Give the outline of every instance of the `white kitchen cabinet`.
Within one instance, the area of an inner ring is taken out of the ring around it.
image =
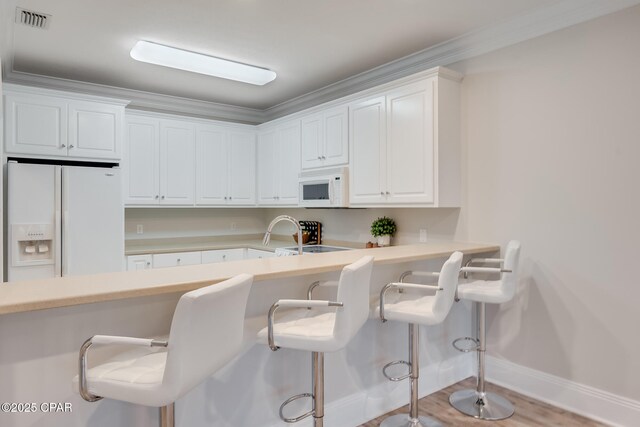
[[[29,155],[80,159],[85,160],[119,160],[121,156],[121,144],[123,133],[124,107],[127,103],[122,101],[77,95],[61,92],[11,85],[7,85],[5,96],[5,115],[6,119],[5,134],[7,153]]]
[[[301,123],[301,169],[309,169],[341,165],[348,163],[348,108],[346,105],[333,108],[302,118]]]
[[[68,156],[101,159],[119,159],[121,155],[120,151],[122,136],[124,109],[119,106],[82,101],[71,101],[69,105],[69,125]]]
[[[152,268],[152,255],[148,254],[142,255],[135,255],[127,256],[127,271],[136,271],[150,269]]]
[[[159,254],[153,254],[153,268],[159,268],[180,266],[195,265],[201,264],[201,251],[196,251],[192,252],[169,253]]]
[[[386,202],[385,192],[386,186],[386,98],[382,96],[375,96],[371,98],[356,102],[350,106],[350,141],[351,153],[349,185],[350,204],[378,204]]]
[[[123,164],[125,171],[125,202],[126,206],[165,205],[193,205],[195,198],[195,130],[192,123],[175,120],[159,119],[147,116],[129,115],[126,122],[126,144]]]
[[[247,249],[246,259],[259,259],[276,257],[276,256],[275,252],[263,250],[259,250],[250,248]]]
[[[123,165],[124,169],[125,205],[158,205],[160,192],[159,183],[159,121],[145,117],[131,116],[127,118],[125,135],[126,137],[124,159]]]
[[[160,205],[193,205],[195,201],[195,133],[194,124],[175,120],[160,120]]]
[[[300,124],[298,120],[288,122],[263,131],[259,134],[258,145],[258,204],[265,205],[298,205],[298,177],[300,169]]]
[[[241,260],[245,259],[246,253],[246,248],[235,248],[233,249],[216,250],[202,251],[202,264],[213,263],[225,262],[230,261]]]
[[[354,102],[350,106],[350,204],[363,207],[386,206],[409,206],[452,207],[460,206],[460,100],[459,75],[429,76],[403,85],[392,85],[382,92]]]
[[[196,147],[197,169],[196,192],[196,205],[255,205],[255,162],[256,156],[255,133],[251,131],[231,130],[216,126],[198,125],[196,132]]]

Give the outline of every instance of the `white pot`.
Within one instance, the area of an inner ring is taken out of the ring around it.
[[[378,246],[389,246],[390,244],[390,240],[391,236],[389,235],[381,235],[383,236],[378,236],[377,239]]]

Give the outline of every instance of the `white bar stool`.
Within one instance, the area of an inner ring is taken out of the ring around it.
[[[478,419],[489,420],[499,420],[511,417],[515,410],[513,404],[505,398],[494,393],[485,391],[485,378],[486,326],[485,303],[498,304],[510,301],[515,295],[517,284],[517,275],[520,253],[520,242],[511,240],[506,247],[505,259],[479,258],[469,260],[462,270],[466,279],[469,273],[497,273],[501,274],[500,280],[478,280],[459,284],[457,292],[457,298],[476,302],[477,328],[477,338],[465,337],[456,339],[453,344],[456,349],[463,352],[477,351],[478,359],[477,385],[475,390],[471,389],[460,390],[452,394],[449,399],[451,405],[462,413]],[[457,345],[462,341],[472,342],[476,345],[470,348],[464,348]],[[500,267],[472,267],[471,264],[492,264]]]
[[[116,336],[95,335],[82,345],[79,356],[79,375],[75,377],[74,382],[79,382],[79,393],[85,401],[94,402],[104,397],[140,405],[160,407],[160,424],[164,427],[174,426],[174,402],[210,376],[236,356],[242,344],[245,311],[253,276],[246,274],[241,274],[229,280],[192,291],[181,296],[174,313],[168,341]],[[87,369],[87,352],[93,346],[106,344],[128,345],[138,348],[117,354],[100,365]]]
[[[429,272],[407,271],[401,275],[398,283],[389,283],[381,290],[378,308],[381,322],[389,320],[405,322],[409,324],[409,361],[393,361],[383,367],[383,373],[390,381],[400,381],[410,377],[411,387],[411,394],[409,414],[399,414],[388,417],[379,425],[383,427],[429,427],[443,426],[440,422],[432,418],[418,415],[419,343],[419,325],[433,325],[441,323],[447,316],[453,304],[463,255],[461,252],[454,252],[444,264],[440,272]],[[407,375],[399,377],[391,377],[386,372],[387,368],[400,364],[408,365],[410,371]],[[405,283],[404,279],[409,276],[438,278],[438,285]],[[400,291],[389,296],[385,294],[392,288]],[[425,292],[432,294],[424,296]]]
[[[313,415],[315,427],[323,427],[324,407],[324,353],[337,351],[345,347],[365,323],[369,314],[369,290],[373,261],[373,257],[367,256],[343,268],[339,282],[314,282],[309,289],[309,298],[315,286],[337,286],[337,301],[305,300],[280,300],[273,304],[268,314],[268,327],[261,330],[258,334],[258,339],[269,346],[274,351],[283,348],[312,351],[312,393],[303,393],[287,399],[280,407],[280,418],[287,423],[293,423]],[[286,405],[300,398],[313,398],[312,410],[295,418],[284,417],[283,410]],[[280,308],[291,308],[278,319],[274,319],[276,311]],[[325,307],[337,307],[329,310]]]

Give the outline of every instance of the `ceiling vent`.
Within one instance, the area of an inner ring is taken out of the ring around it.
[[[43,29],[47,29],[49,25],[51,19],[51,15],[46,14],[28,10],[20,8],[16,8],[16,23],[24,24],[31,27]]]

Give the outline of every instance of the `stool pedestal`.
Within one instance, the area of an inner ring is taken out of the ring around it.
[[[410,370],[409,374],[411,393],[409,414],[400,414],[391,416],[385,419],[380,425],[380,427],[443,427],[440,422],[432,418],[418,415],[418,403],[419,357],[419,325],[415,324],[409,324],[409,359],[408,363]],[[398,381],[399,379],[388,377],[385,372],[385,376],[393,381]]]
[[[513,404],[505,398],[494,393],[486,392],[485,387],[485,363],[486,341],[486,310],[485,303],[481,302],[476,302],[477,307],[478,343],[477,349],[478,359],[477,386],[475,390],[471,389],[461,390],[453,393],[449,398],[450,404],[456,409],[462,413],[478,419],[489,420],[499,420],[508,418],[513,415],[515,410]]]

